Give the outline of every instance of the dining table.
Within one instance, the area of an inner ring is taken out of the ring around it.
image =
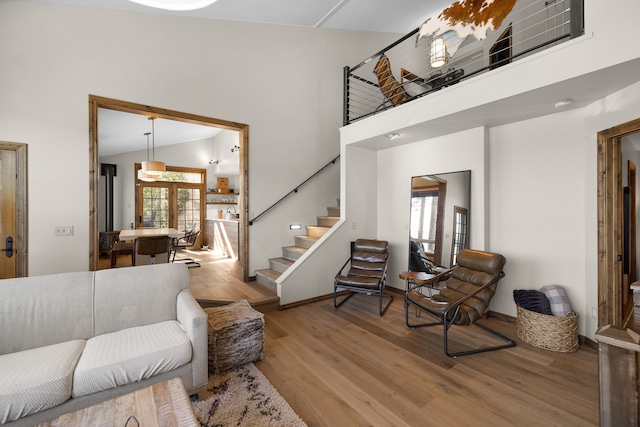
[[[120,231],[119,238],[120,241],[133,241],[140,237],[160,237],[167,236],[171,238],[178,238],[183,237],[185,233],[174,228],[141,228],[137,229],[125,229]]]
[[[135,240],[139,238],[150,237],[168,237],[174,240],[184,237],[185,233],[174,228],[141,228],[137,229],[125,229],[119,232],[119,242],[129,242],[131,252],[132,258],[132,265],[137,265],[137,261]],[[167,254],[167,261],[170,257],[171,248]],[[112,265],[114,265],[115,261],[112,256]],[[171,246],[173,246],[172,242]]]

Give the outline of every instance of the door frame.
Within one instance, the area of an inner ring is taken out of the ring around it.
[[[14,151],[16,155],[16,166],[17,178],[15,195],[16,199],[16,234],[15,239],[16,273],[16,277],[28,277],[28,195],[27,180],[28,172],[27,168],[28,164],[27,151],[27,144],[0,141],[0,150],[5,150]]]
[[[248,171],[249,163],[248,158],[249,126],[245,124],[180,112],[93,95],[89,95],[89,183],[90,193],[89,220],[90,224],[89,241],[89,268],[92,272],[98,269],[99,251],[98,200],[99,167],[98,150],[98,109],[102,108],[146,116],[174,120],[183,122],[235,131],[239,132],[239,170],[239,207],[240,217],[239,236],[241,248],[239,258],[243,281],[249,281],[249,252],[248,248],[249,236],[249,222]]]
[[[640,132],[640,118],[615,126],[597,133],[597,171],[598,175],[597,188],[598,222],[597,232],[598,236],[598,327],[610,325],[622,326],[628,311],[634,307],[623,306],[622,274],[623,238],[624,229],[622,207],[623,199],[622,176],[622,154],[621,149],[622,137],[635,133]]]

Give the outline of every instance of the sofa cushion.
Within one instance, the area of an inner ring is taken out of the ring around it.
[[[150,325],[126,329],[116,332],[97,336],[88,340],[75,371],[73,381],[73,397],[78,397],[146,379],[158,374],[170,371],[186,364],[191,360],[192,352],[191,344],[184,330],[177,321],[168,321]]]
[[[187,266],[182,263],[170,263],[102,270],[95,272],[95,336],[119,331],[128,328],[153,324],[171,320],[177,320],[176,307],[177,295],[184,289],[188,289],[190,281],[190,275]]]
[[[72,393],[73,375],[74,369],[85,345],[85,340],[74,340],[66,342],[8,354],[0,356],[0,420],[1,424],[56,406],[68,400]]]
[[[557,285],[548,285],[541,288],[540,287],[540,291],[544,293],[547,297],[549,301],[551,311],[554,316],[559,316],[563,317],[571,311],[572,311],[570,303],[568,298],[564,290],[561,286]]]
[[[7,354],[39,347],[80,339],[88,339],[94,335],[93,324],[93,272],[77,272],[0,280],[0,354]]]

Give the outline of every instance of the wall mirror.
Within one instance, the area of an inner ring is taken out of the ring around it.
[[[429,260],[439,266],[450,267],[456,263],[456,255],[461,249],[469,247],[469,227],[471,170],[411,177],[411,194],[409,258],[409,269],[413,271],[422,271],[417,264],[415,250],[420,248]]]

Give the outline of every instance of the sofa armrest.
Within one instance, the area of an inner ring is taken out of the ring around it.
[[[186,332],[192,344],[192,368],[193,376],[191,389],[206,385],[208,380],[208,320],[207,315],[190,293],[188,289],[184,289],[178,295],[176,303],[177,305],[177,320],[182,326]]]

